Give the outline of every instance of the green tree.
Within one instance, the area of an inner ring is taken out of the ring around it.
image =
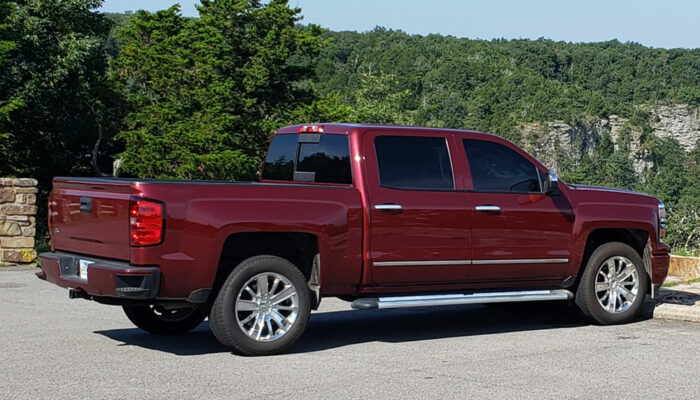
[[[632,189],[636,179],[635,173],[632,162],[628,154],[622,151],[617,151],[610,156],[605,162],[600,170],[600,179],[603,185],[617,188]]]
[[[410,90],[403,90],[399,88],[397,76],[392,74],[385,74],[381,72],[375,75],[364,73],[360,75],[360,84],[358,88],[355,92],[350,102],[354,111],[350,122],[409,125],[414,124],[413,112],[408,110],[403,109],[403,103],[410,94]]]
[[[313,103],[314,97],[310,79],[313,74],[313,60],[321,46],[320,31],[315,27],[301,29],[295,25],[299,20],[299,9],[288,7],[286,0],[273,0],[264,4],[254,0],[203,0],[199,7],[200,19],[183,19],[177,6],[153,14],[140,10],[121,32],[123,44],[114,65],[113,80],[128,101],[131,111],[126,119],[126,129],[118,135],[124,140],[123,167],[127,173],[143,177],[195,179],[249,179],[253,177],[272,131],[298,113],[297,108]]]
[[[684,251],[696,255],[700,255],[700,139],[692,150],[687,156],[684,174],[685,178],[685,182],[684,186],[681,190],[681,196],[669,213],[668,236],[666,241],[678,251]]]
[[[683,190],[686,188],[686,164],[687,156],[683,149],[675,139],[653,137],[646,145],[652,155],[654,162],[653,168],[647,173],[643,190],[661,199],[668,207],[671,212],[680,198]]]
[[[0,3],[0,73],[0,115],[0,165],[5,164],[7,169],[8,160],[6,159],[9,145],[10,134],[8,124],[11,112],[20,107],[22,103],[20,99],[14,96],[13,92],[17,84],[8,73],[12,61],[15,56],[18,44],[16,30],[12,24],[13,15],[16,11],[16,5],[14,2],[2,0]]]
[[[36,177],[43,189],[49,187],[52,177],[58,174],[90,174],[93,150],[99,134],[101,124],[105,125],[105,136],[111,127],[104,118],[112,99],[104,79],[107,62],[104,46],[110,27],[109,22],[95,10],[102,4],[99,0],[37,0],[9,1],[3,0],[0,7],[0,44],[0,65],[2,72],[0,79],[0,114],[2,130],[6,139],[0,170],[0,175],[21,175]]]

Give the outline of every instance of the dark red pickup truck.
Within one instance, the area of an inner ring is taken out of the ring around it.
[[[311,312],[325,296],[338,296],[360,309],[523,301],[574,300],[585,315],[600,324],[624,323],[636,317],[647,293],[655,297],[668,272],[669,247],[661,242],[665,221],[664,205],[655,198],[627,191],[565,184],[530,155],[502,138],[477,132],[394,126],[323,124],[280,128],[272,140],[260,183],[184,182],[130,179],[55,178],[49,206],[52,253],[41,253],[41,278],[70,289],[70,296],[123,306],[127,317],[143,330],[159,334],[186,333],[207,318],[219,342],[243,354],[258,355],[278,353],[292,345],[303,333]]]

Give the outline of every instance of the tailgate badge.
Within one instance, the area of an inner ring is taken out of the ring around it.
[[[90,212],[92,211],[92,207],[93,199],[90,197],[81,197],[80,200],[80,206],[79,208],[81,212]]]

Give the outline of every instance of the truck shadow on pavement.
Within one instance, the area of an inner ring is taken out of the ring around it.
[[[504,333],[548,329],[573,328],[588,325],[588,323],[576,308],[564,304],[544,303],[511,304],[432,307],[385,310],[355,311],[346,312],[342,311],[314,314],[305,334],[291,352],[296,353],[313,352],[360,343],[371,342],[397,343]]]
[[[473,305],[361,311],[349,310],[313,313],[306,331],[299,341],[287,354],[323,351],[355,344],[372,342],[399,343],[481,335],[492,335],[511,332],[574,328],[589,325],[576,307],[553,303],[530,303],[484,306]],[[189,334],[176,336],[159,336],[149,334],[136,328],[107,330],[94,332],[121,343],[120,346],[135,346],[185,356],[208,354],[228,351],[219,344],[209,329],[210,324],[206,321]]]

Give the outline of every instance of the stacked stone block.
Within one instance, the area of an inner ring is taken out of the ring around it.
[[[15,263],[26,264],[35,262],[37,255],[35,250],[36,218],[36,208],[37,183],[36,179],[22,178],[0,178],[0,263]]]

